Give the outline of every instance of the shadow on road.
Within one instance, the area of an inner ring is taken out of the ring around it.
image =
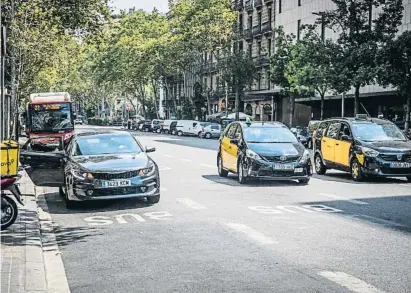
[[[236,175],[229,174],[227,178],[220,177],[219,175],[202,175],[203,178],[213,182],[230,186],[249,187],[257,187],[255,188],[261,187],[296,186],[305,186],[301,184],[294,180],[264,180],[250,179],[244,184],[240,184]]]
[[[376,177],[372,178],[368,178],[363,182],[356,182],[352,179],[350,174],[349,173],[339,172],[328,172],[324,175],[313,174],[313,178],[315,178],[320,180],[338,182],[344,183],[359,184],[370,184],[368,183],[377,184],[390,184],[407,183],[409,182],[404,179],[394,178],[382,178]]]
[[[43,249],[51,250],[55,248],[55,243],[60,247],[68,246],[69,245],[75,243],[87,242],[91,236],[92,237],[103,235],[103,233],[99,232],[99,228],[81,227],[56,227],[53,231],[56,241],[56,242],[52,241],[48,241],[47,234],[43,236]]]
[[[411,195],[405,195],[403,196],[375,197],[371,198],[356,198],[355,200],[360,202],[352,202],[345,200],[322,201],[308,202],[300,203],[304,205],[324,205],[343,211],[339,213],[334,214],[346,217],[354,220],[361,221],[399,231],[411,233]]]
[[[66,208],[64,199],[57,193],[49,193],[43,195],[47,202],[48,208],[50,214],[76,214],[80,213],[101,212],[113,211],[137,209],[145,208],[149,207],[145,199],[138,199],[134,198],[130,199],[103,200],[99,201],[91,201],[81,202],[77,203],[73,209],[68,209]]]

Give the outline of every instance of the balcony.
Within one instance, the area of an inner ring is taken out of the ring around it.
[[[253,33],[253,32],[251,28],[246,28],[248,29],[244,29],[244,38],[247,40],[252,39]]]
[[[266,22],[264,22],[261,27],[261,32],[264,34],[268,34],[272,33],[272,24],[268,21]]]
[[[256,67],[265,67],[270,65],[270,59],[268,55],[269,54],[265,54],[253,58],[253,61]]]
[[[263,0],[264,4],[269,4],[273,3],[273,0]]]
[[[256,25],[258,26],[254,26],[252,30],[252,35],[255,37],[261,36],[262,31],[260,30],[262,29],[261,25]]]
[[[241,10],[245,7],[244,6],[243,0],[234,0],[233,2],[233,6],[235,10]]]
[[[254,7],[257,8],[261,7],[263,5],[262,0],[254,0]]]
[[[246,11],[250,11],[254,9],[253,5],[253,1],[251,0],[245,0],[245,9]]]

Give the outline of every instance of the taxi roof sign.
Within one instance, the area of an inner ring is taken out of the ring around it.
[[[368,119],[368,115],[366,114],[356,114],[355,119],[358,120],[366,120]]]

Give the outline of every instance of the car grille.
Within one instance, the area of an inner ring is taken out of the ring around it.
[[[395,175],[406,174],[410,174],[411,176],[411,168],[390,168],[384,167],[380,169],[383,174],[391,174]]]
[[[386,161],[401,162],[411,162],[411,154],[403,154],[401,160],[398,160],[397,155],[394,155],[380,154],[380,158]]]
[[[258,176],[267,177],[289,177],[294,176],[294,171],[280,171],[264,170],[260,170],[258,174]]]
[[[295,155],[293,156],[264,156],[264,160],[265,159],[270,162],[288,163],[299,161],[300,157],[299,155]],[[286,158],[285,160],[281,160],[281,157],[285,157]]]
[[[104,180],[121,179],[126,179],[136,177],[138,176],[139,170],[133,170],[135,171],[130,171],[119,173],[93,173],[93,177],[96,179]]]
[[[143,190],[142,192],[141,187],[126,187],[122,188],[118,188],[102,189],[95,189],[93,193],[93,196],[99,197],[100,195],[101,197],[108,196],[117,195],[136,194],[143,193]],[[148,190],[144,191],[147,192],[147,191]]]

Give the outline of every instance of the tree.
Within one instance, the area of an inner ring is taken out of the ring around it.
[[[281,87],[284,93],[290,99],[289,124],[290,128],[293,124],[293,120],[295,107],[295,96],[301,89],[301,84],[296,73],[296,64],[292,62],[292,58],[296,58],[297,51],[295,43],[294,45],[295,36],[292,34],[285,34],[283,27],[279,27],[274,31],[276,35],[275,52],[272,56],[270,61],[271,79],[275,84]]]
[[[354,114],[359,113],[359,96],[361,87],[375,82],[377,66],[375,58],[379,48],[383,47],[394,38],[402,21],[403,11],[402,0],[332,0],[337,8],[324,12],[322,19],[325,25],[339,34],[337,42],[341,49],[338,57],[343,63],[340,67],[344,67],[347,74],[346,78],[355,90]],[[372,19],[372,9],[380,10],[375,19]]]
[[[405,120],[405,129],[407,132],[410,128],[411,89],[411,31],[406,31],[394,40],[388,43],[386,47],[382,48],[378,53],[377,58],[380,65],[378,69],[378,82],[384,86],[391,85],[397,88],[400,95],[406,97],[406,102],[407,108]]]
[[[230,49],[226,49],[221,58],[219,62],[220,69],[222,73],[222,80],[225,81],[228,87],[233,89],[235,93],[235,118],[238,122],[239,118],[239,110],[240,96],[244,89],[253,82],[256,77],[257,70],[251,58],[242,51],[231,51]],[[226,101],[227,105],[228,107],[228,101]]]

